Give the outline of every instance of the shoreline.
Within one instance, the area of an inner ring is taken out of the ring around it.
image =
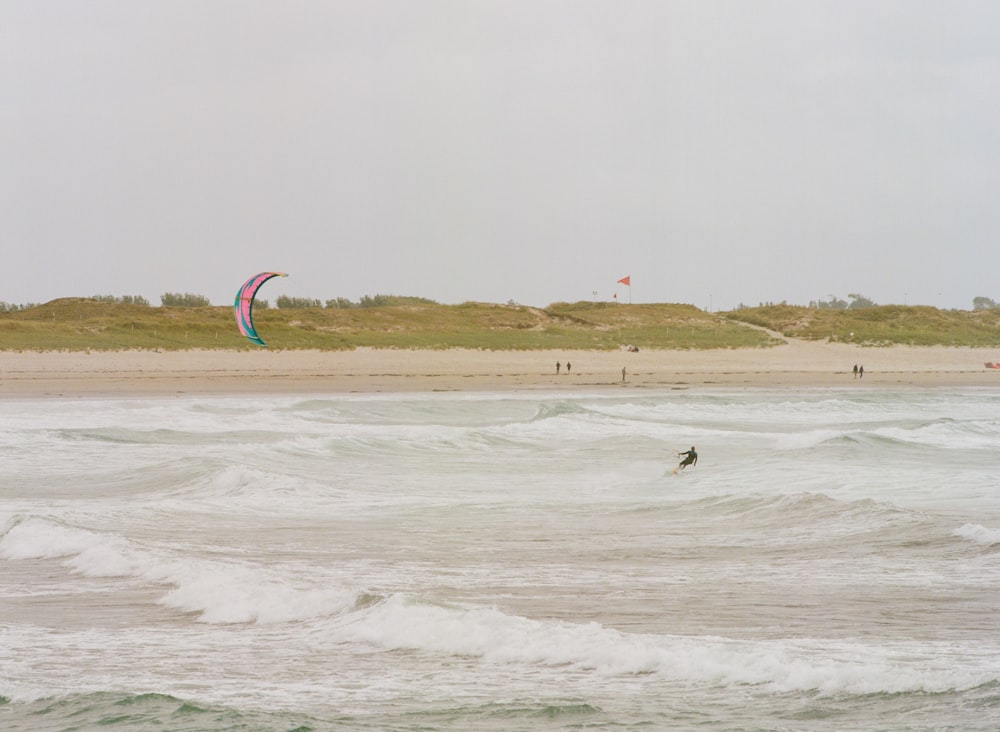
[[[362,348],[350,351],[229,351],[223,350],[161,351],[0,351],[0,398],[185,396],[190,395],[316,394],[554,390],[553,389],[811,388],[855,386],[859,388],[931,387],[1000,387],[1000,370],[984,368],[987,361],[1000,361],[999,349],[901,346],[879,348],[788,339],[785,344],[766,349],[601,351],[541,351],[415,350]],[[865,367],[863,379],[853,377],[853,364]]]

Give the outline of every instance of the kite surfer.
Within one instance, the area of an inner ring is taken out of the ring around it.
[[[690,450],[676,453],[678,457],[684,457],[675,470],[682,470],[689,465],[697,465],[698,455],[693,445]]]

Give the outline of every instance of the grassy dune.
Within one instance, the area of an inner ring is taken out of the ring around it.
[[[780,343],[761,327],[797,338],[842,340],[871,345],[890,344],[1000,346],[1000,311],[939,311],[933,308],[886,306],[855,310],[823,310],[783,306],[747,309],[721,314],[707,313],[687,304],[618,304],[579,302],[554,304],[544,309],[525,306],[472,303],[449,305],[426,303],[365,308],[260,309],[255,314],[256,328],[271,348],[337,350],[370,347],[440,349],[463,348],[498,350],[566,349],[613,350],[630,343],[644,349],[739,348],[767,347]],[[0,350],[257,349],[238,334],[231,307],[154,307],[67,297],[25,310],[0,314]]]
[[[1000,345],[1000,309],[973,311],[940,310],[927,306],[905,306],[891,305],[845,310],[820,309],[780,305],[739,310],[727,314],[731,319],[767,328],[785,336],[813,340],[826,340],[876,346],[899,344],[922,346],[936,345],[978,347],[992,347]]]

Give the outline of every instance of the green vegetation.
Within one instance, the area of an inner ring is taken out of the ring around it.
[[[295,297],[291,297],[286,295],[282,295],[277,298],[276,303],[278,308],[287,309],[293,309],[316,308],[322,307],[321,301],[317,299]],[[267,301],[262,301],[254,305],[256,307]]]
[[[437,304],[432,300],[418,297],[408,296],[400,296],[377,294],[373,296],[366,295],[361,297],[357,306],[362,308],[373,307],[399,306],[414,305],[430,305]]]
[[[993,347],[1000,345],[1000,309],[968,311],[942,310],[927,306],[884,305],[853,309],[809,308],[785,305],[773,305],[732,311],[726,315],[729,319],[766,328],[788,337],[855,343],[870,346],[901,344],[927,346],[931,345]]]
[[[99,302],[131,304],[149,306],[150,304],[148,300],[142,296],[138,295],[127,295],[123,296],[105,295],[96,295],[91,298]]]
[[[685,305],[616,305],[601,303],[555,304],[545,309],[523,306],[473,303],[451,306],[408,298],[405,305],[340,308],[255,308],[255,325],[271,348],[336,350],[369,347],[445,349],[457,347],[496,350],[523,350],[552,348],[612,350],[629,343],[641,348],[710,348],[761,347],[775,344],[768,334]],[[69,298],[22,310],[0,314],[0,350],[79,350],[223,348],[228,349],[257,349],[238,334],[231,307],[147,307],[138,305]]]
[[[815,301],[810,303],[810,307],[814,307],[822,309],[853,309],[873,307],[878,306],[875,302],[863,295],[854,293],[848,295],[851,301],[845,301],[833,295],[826,301]]]
[[[161,296],[161,305],[168,307],[206,307],[210,305],[210,301],[206,296],[189,293],[166,293]]]
[[[922,306],[878,306],[854,309],[811,308],[781,305],[742,309],[723,314],[710,314],[689,305],[665,304],[555,303],[546,308],[480,303],[442,305],[417,298],[404,298],[405,304],[299,308],[287,307],[254,309],[257,329],[272,349],[340,350],[361,347],[444,349],[456,347],[495,350],[568,349],[614,350],[630,344],[642,349],[700,349],[768,347],[780,343],[763,328],[791,337],[851,342],[867,345],[906,344],[1000,347],[1000,310],[944,311]],[[0,311],[0,350],[256,349],[237,332],[231,306],[150,306],[133,302],[67,298],[36,306]]]
[[[0,313],[11,312],[15,312],[32,308],[37,307],[37,303],[19,304],[15,304],[4,302],[0,302]]]
[[[231,307],[228,311],[229,319],[223,318],[227,308],[159,307],[89,299],[67,298],[19,311],[0,314],[0,348],[7,350],[65,350],[168,349],[228,347],[222,339],[224,329],[235,330]]]

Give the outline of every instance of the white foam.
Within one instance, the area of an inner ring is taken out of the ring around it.
[[[199,613],[198,621],[213,624],[251,623],[270,624],[297,621],[342,613],[353,606],[357,598],[357,593],[338,588],[304,590],[290,585],[281,579],[263,577],[260,571],[232,564],[195,562],[176,562],[154,573],[174,586],[161,600],[162,604],[182,611]]]
[[[7,559],[35,559],[56,558],[77,555],[91,548],[102,539],[91,532],[36,518],[30,518],[17,523],[8,530],[0,540],[0,557]]]
[[[273,573],[252,565],[178,556],[140,548],[123,538],[71,527],[38,518],[31,518],[16,524],[0,540],[0,557],[10,560],[46,559],[64,558],[64,564],[79,574],[93,578],[132,577],[154,584],[174,586],[161,599],[162,604],[182,611],[199,613],[199,620],[206,623],[279,623],[306,619],[344,612],[355,604],[358,593],[341,588],[300,589]]]
[[[1000,544],[1000,529],[992,529],[976,524],[967,523],[953,531],[953,535],[981,544],[990,546]]]
[[[384,602],[360,612],[352,623],[336,625],[337,640],[351,640],[395,650],[420,650],[458,656],[470,656],[501,664],[525,664],[574,669],[603,676],[652,674],[672,682],[728,685],[762,685],[775,692],[814,691],[826,695],[845,693],[863,694],[917,691],[936,692],[959,688],[970,688],[998,679],[991,663],[975,661],[965,664],[952,646],[939,654],[927,654],[925,645],[919,658],[905,648],[895,650],[885,645],[873,646],[843,641],[744,641],[721,638],[630,634],[595,623],[577,624],[512,616],[491,608],[459,608],[417,603],[396,594]]]

